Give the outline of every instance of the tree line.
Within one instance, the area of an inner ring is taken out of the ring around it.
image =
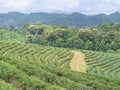
[[[28,42],[31,43],[35,43],[43,45],[48,45],[58,47],[82,49],[89,50],[99,51],[110,52],[119,52],[120,50],[120,23],[103,23],[105,24],[101,24],[95,27],[91,27],[81,28],[76,27],[58,26],[50,26],[44,25],[44,26],[39,25],[35,25],[31,26],[31,25],[26,26],[23,30],[25,31],[26,29],[27,35],[33,35],[30,37],[28,37]]]

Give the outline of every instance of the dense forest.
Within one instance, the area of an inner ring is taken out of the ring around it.
[[[23,35],[26,36],[28,44],[29,43],[36,43],[36,44],[52,46],[66,48],[81,49],[97,51],[111,52],[115,53],[116,52],[120,52],[120,24],[118,23],[103,23],[105,24],[101,24],[95,27],[91,27],[81,28],[77,27],[59,26],[54,25],[52,26],[48,25],[32,24],[27,25],[19,30],[18,30],[20,34],[22,32]]]

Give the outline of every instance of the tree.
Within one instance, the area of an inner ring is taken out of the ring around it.
[[[47,36],[47,40],[50,41],[54,42],[57,38],[56,34],[53,32],[51,33]]]

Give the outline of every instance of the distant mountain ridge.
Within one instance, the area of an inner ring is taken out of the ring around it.
[[[100,14],[92,16],[79,13],[76,12],[71,14],[66,14],[60,13],[62,14],[52,13],[41,13],[43,12],[38,13],[34,13],[26,14],[18,12],[11,12],[7,13],[0,13],[0,27],[7,26],[12,26],[10,25],[18,27],[22,26],[26,24],[32,23],[47,24],[53,25],[54,24],[61,25],[76,26],[84,27],[85,26],[93,26],[103,23],[108,22],[112,23],[110,22],[120,22],[120,12],[116,12],[109,15],[104,14]]]

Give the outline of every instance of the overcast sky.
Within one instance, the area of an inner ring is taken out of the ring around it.
[[[78,12],[86,14],[94,14],[103,13],[108,14],[118,11],[120,11],[120,0],[0,0],[0,13],[12,12],[17,11],[26,13],[35,12],[51,12],[49,13],[54,12],[65,13],[65,12],[67,13]]]

